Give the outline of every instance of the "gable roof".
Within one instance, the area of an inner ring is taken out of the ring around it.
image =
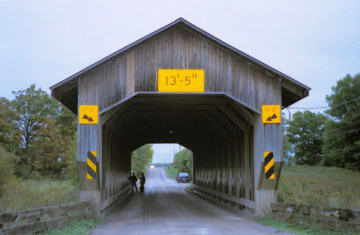
[[[68,83],[77,84],[77,79],[84,74],[96,67],[123,53],[140,44],[148,40],[174,26],[182,24],[186,26],[209,39],[222,46],[243,58],[248,61],[254,64],[259,66],[272,74],[278,75],[280,77],[290,83],[302,88],[304,91],[301,98],[307,96],[310,89],[311,88],[307,86],[287,75],[258,60],[255,58],[230,45],[214,36],[191,23],[183,18],[179,18],[167,25],[145,36],[126,46],[121,49],[116,51],[93,64],[83,69],[60,82],[50,87],[53,96],[54,90]],[[290,102],[288,104],[284,104],[284,106],[288,106],[300,99],[296,99],[296,101]],[[60,97],[54,97],[59,99]]]

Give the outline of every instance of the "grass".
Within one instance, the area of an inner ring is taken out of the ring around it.
[[[173,168],[165,167],[165,169],[169,178],[176,179],[177,173],[178,175],[178,170],[177,168]]]
[[[322,229],[304,224],[292,224],[281,221],[274,219],[269,216],[264,216],[266,217],[261,217],[257,218],[257,221],[261,224],[269,226],[276,228],[279,232],[288,232],[293,233],[299,235],[356,235],[357,233],[348,232],[344,231],[337,231],[335,232]]]
[[[22,210],[54,205],[63,204],[61,203],[77,202],[79,199],[79,191],[78,187],[73,185],[70,181],[66,180],[47,179],[35,180],[23,180],[11,179],[4,187],[4,195],[0,199],[0,211],[9,211]]]
[[[315,166],[284,166],[281,173],[278,191],[278,202],[291,203],[295,203],[301,205],[318,206],[355,209],[360,209],[360,172],[356,172],[340,168]]]
[[[43,233],[43,235],[85,235],[90,234],[90,231],[94,228],[102,223],[103,221],[99,219],[82,219],[77,221],[66,224],[65,226],[59,229],[54,229],[50,230],[47,232]]]

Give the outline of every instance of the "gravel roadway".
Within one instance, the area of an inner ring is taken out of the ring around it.
[[[186,188],[190,184],[178,184],[175,180],[167,178],[166,173],[163,168],[157,168],[153,169],[148,169],[145,188],[145,193],[135,193],[126,204],[105,218],[105,222],[101,225],[93,230],[93,235],[101,235],[124,234],[128,235],[139,234],[164,234],[168,235],[183,234],[242,234],[246,235],[269,234],[290,234],[277,231],[276,229],[258,224],[246,213],[235,210],[227,209],[204,200],[191,193],[186,192]]]

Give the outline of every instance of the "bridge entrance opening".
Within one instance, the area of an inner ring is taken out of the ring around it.
[[[101,197],[106,206],[128,186],[128,175],[131,169],[131,153],[146,143],[178,143],[193,151],[193,182],[198,191],[204,193],[211,193],[235,202],[240,198],[249,205],[254,207],[253,127],[250,120],[256,116],[252,111],[243,106],[225,94],[179,94],[139,93],[124,101],[118,103],[101,113],[102,124],[102,166],[100,171],[101,189]]]

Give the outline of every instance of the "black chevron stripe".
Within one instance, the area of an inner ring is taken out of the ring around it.
[[[271,160],[272,158],[273,160],[273,152],[271,152],[265,157],[264,162],[265,160],[265,165],[267,165]]]
[[[96,179],[96,172],[94,172],[87,164],[87,173],[92,176],[92,178]]]
[[[265,174],[265,176],[268,180],[270,177],[274,172],[274,166],[272,166]]]
[[[96,157],[89,151],[87,155],[87,156],[96,166]]]

